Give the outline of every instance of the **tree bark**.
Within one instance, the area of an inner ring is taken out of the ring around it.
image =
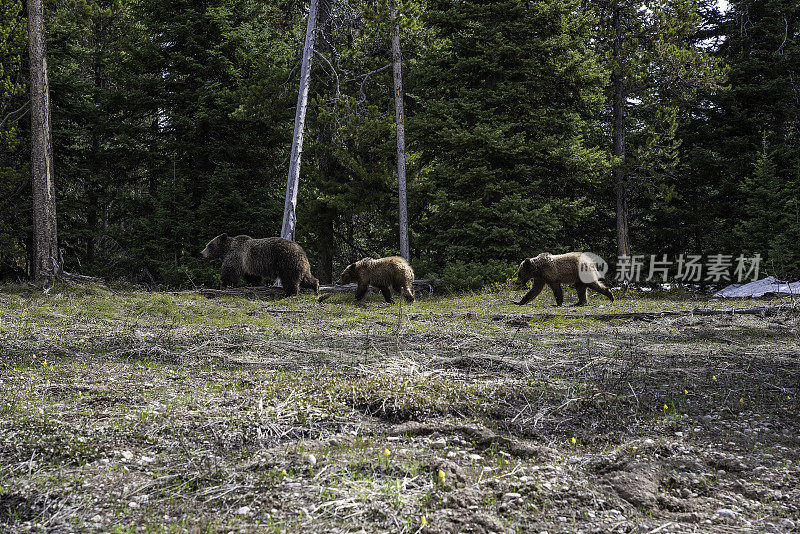
[[[318,0],[311,0],[309,10],[306,34],[300,76],[300,84],[297,102],[289,172],[287,180],[287,185],[281,237],[285,239],[294,240],[296,225],[296,211],[304,128],[306,110],[311,77],[311,68],[314,46],[316,23],[318,8]]]
[[[322,284],[330,284],[333,280],[334,230],[335,210],[329,203],[323,203],[320,207],[320,212],[318,216],[317,250],[318,254],[316,276]],[[335,163],[331,157],[331,149],[333,142],[333,120],[319,123],[317,159],[319,170],[323,183],[332,183]],[[317,24],[317,31],[322,36],[317,47],[320,54],[329,54],[332,50],[331,43],[333,39],[331,19],[332,2],[323,2],[319,9]]]
[[[28,0],[30,75],[32,166],[33,225],[33,249],[32,277],[36,283],[44,282],[58,275],[61,269],[57,243],[57,231],[53,166],[47,55],[44,25],[44,13],[43,0]]]
[[[624,83],[621,67],[622,42],[620,23],[620,7],[615,7],[612,16],[613,32],[613,56],[614,62],[612,76],[612,119],[613,153],[615,160],[613,171],[613,176],[616,188],[616,202],[618,252],[618,256],[630,256],[630,250],[628,224],[627,191],[627,186],[625,162],[625,127],[626,117]]]
[[[399,218],[400,252],[403,258],[410,261],[406,185],[405,135],[404,120],[404,106],[403,102],[404,96],[402,84],[402,58],[400,45],[399,26],[397,19],[398,6],[395,2],[392,8],[390,16],[392,23],[392,57],[394,89],[397,141],[398,191],[399,205]]]

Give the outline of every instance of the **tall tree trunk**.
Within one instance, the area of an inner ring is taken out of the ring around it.
[[[627,189],[625,158],[625,127],[626,117],[624,83],[621,67],[621,48],[620,7],[615,7],[613,13],[613,57],[614,61],[612,79],[613,98],[612,103],[612,119],[613,153],[615,160],[613,175],[616,188],[617,200],[616,213],[617,219],[618,256],[630,256],[630,250],[628,226]]]
[[[334,215],[328,212],[322,215],[320,222],[320,226],[317,245],[318,249],[317,276],[321,283],[325,284],[329,284],[333,282],[333,259],[334,253],[333,249],[334,231]]]
[[[405,138],[402,75],[401,54],[399,30],[399,23],[397,19],[398,6],[395,2],[392,8],[390,16],[392,23],[392,56],[396,120],[398,183],[400,248],[401,256],[407,260],[410,260],[407,205],[406,182]]]
[[[316,277],[324,284],[330,284],[333,280],[334,230],[335,210],[330,204],[322,203],[318,217],[317,252],[318,252]],[[319,125],[317,157],[319,170],[323,183],[329,183],[333,180],[332,169],[334,164],[331,157],[331,148],[333,141],[333,126],[332,121],[322,121]],[[317,27],[321,37],[318,48],[320,53],[325,54],[332,52],[331,43],[333,39],[331,17],[332,2],[323,2],[319,9]]]
[[[32,150],[33,242],[34,250],[32,268],[32,276],[37,283],[46,281],[57,275],[60,269],[57,241],[57,232],[52,147],[48,75],[43,0],[27,0],[28,12],[30,72],[31,128]]]
[[[285,239],[294,240],[296,224],[296,211],[304,128],[306,110],[311,77],[311,68],[314,46],[316,23],[318,7],[318,0],[311,0],[310,5],[300,76],[300,84],[297,102],[294,130],[287,185],[281,237]]]

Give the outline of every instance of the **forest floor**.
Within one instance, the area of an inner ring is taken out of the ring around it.
[[[792,532],[800,527],[800,313],[789,310],[771,316],[729,315],[597,320],[595,314],[786,304],[786,300],[735,302],[629,293],[613,303],[593,294],[588,308],[553,308],[549,293],[522,309],[509,303],[516,291],[421,298],[414,304],[388,306],[375,294],[357,306],[350,295],[338,294],[320,303],[310,293],[284,300],[208,299],[192,292],[164,293],[92,285],[55,288],[47,294],[20,286],[0,286],[0,531],[349,532]],[[520,312],[547,315],[520,318]]]

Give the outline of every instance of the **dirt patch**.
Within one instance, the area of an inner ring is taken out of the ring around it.
[[[390,428],[388,433],[395,436],[399,435],[420,436],[451,434],[458,434],[476,446],[484,449],[495,447],[517,456],[527,457],[544,458],[551,452],[545,447],[537,447],[516,438],[500,435],[488,429],[464,425],[459,425],[436,423],[407,422]]]

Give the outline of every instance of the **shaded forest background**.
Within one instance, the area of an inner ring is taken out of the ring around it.
[[[540,251],[591,250],[611,259],[617,255],[617,190],[625,189],[631,249],[634,254],[762,254],[762,271],[784,278],[800,275],[800,5],[794,0],[733,1],[723,13],[713,1],[540,0],[536,1],[411,0],[400,3],[406,114],[411,257],[418,276],[438,278],[452,288],[472,289],[509,277],[520,259]],[[133,282],[181,287],[215,283],[219,267],[198,261],[197,252],[218,233],[276,236],[280,231],[306,13],[303,1],[201,0],[49,0],[46,7],[59,235],[66,270]],[[398,253],[396,151],[387,5],[362,0],[322,0],[300,184],[297,237],[323,283],[354,259]],[[21,0],[0,0],[0,278],[15,280],[29,271],[32,232],[26,14]],[[624,129],[624,159],[615,142]]]

